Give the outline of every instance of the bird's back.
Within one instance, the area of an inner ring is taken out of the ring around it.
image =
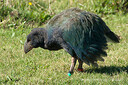
[[[74,8],[66,10],[55,16],[48,22],[47,27],[48,28],[54,28],[63,27],[66,23],[66,25],[72,23],[71,21],[74,17],[76,19],[80,16],[77,14],[81,14],[79,13],[83,11],[82,10]]]
[[[81,26],[80,29],[76,27],[75,29],[79,30],[83,29],[81,30],[91,29],[95,30],[96,29],[96,25],[102,26],[106,26],[104,22],[101,18],[96,15],[92,13],[87,12],[77,8],[73,8],[66,10],[55,16],[49,21],[46,27],[48,29],[50,29],[57,28],[69,30],[67,29],[73,29],[75,25],[76,26]],[[105,28],[102,30],[106,31],[109,31],[109,28],[107,27],[101,27],[100,29]]]

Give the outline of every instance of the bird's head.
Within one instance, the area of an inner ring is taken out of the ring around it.
[[[44,48],[44,40],[47,36],[46,33],[47,33],[45,29],[41,28],[34,28],[28,35],[24,45],[24,52],[27,53],[34,48],[40,47]]]

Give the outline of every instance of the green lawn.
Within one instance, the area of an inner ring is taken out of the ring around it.
[[[99,67],[97,68],[88,67],[85,63],[83,68],[85,72],[81,73],[76,70],[78,65],[78,62],[75,68],[74,74],[71,77],[67,76],[67,73],[69,70],[71,62],[71,57],[68,53],[63,50],[57,51],[52,51],[44,50],[40,48],[36,49],[34,49],[27,54],[24,54],[23,47],[27,35],[32,29],[25,28],[21,29],[0,29],[0,84],[8,84],[12,85],[13,84],[17,84],[30,85],[30,84],[34,85],[41,84],[39,85],[46,84],[50,84],[48,85],[55,84],[72,84],[72,85],[76,84],[83,85],[81,84],[98,85],[127,85],[128,83],[128,15],[108,15],[110,16],[103,17],[103,19],[112,30],[113,31],[117,34],[121,36],[121,39],[119,44],[113,43],[108,43],[109,47],[107,51],[108,55],[105,59],[105,62],[97,62],[99,63]]]

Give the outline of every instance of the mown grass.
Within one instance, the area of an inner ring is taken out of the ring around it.
[[[84,84],[89,85],[127,85],[128,83],[128,27],[128,23],[127,21],[128,15],[123,15],[119,13],[114,15],[112,14],[108,14],[101,18],[107,23],[107,24],[111,29],[113,31],[120,36],[121,36],[121,39],[119,44],[113,43],[108,43],[109,48],[107,51],[108,55],[109,56],[105,57],[105,62],[97,62],[99,63],[99,67],[97,68],[93,68],[84,64],[83,69],[84,67],[84,71],[85,72],[81,73],[76,70],[78,65],[78,62],[75,68],[74,74],[70,77],[66,75],[69,70],[71,62],[71,57],[68,53],[63,50],[57,51],[52,51],[44,50],[40,48],[36,49],[34,49],[27,54],[24,54],[23,48],[27,34],[35,27],[42,27],[43,24],[39,25],[38,22],[34,21],[28,21],[22,16],[24,15],[18,17],[21,17],[17,19],[15,17],[11,17],[10,13],[3,17],[2,20],[2,24],[0,21],[0,28],[1,26],[0,33],[0,84],[4,84],[11,85],[15,84],[24,85],[31,85],[29,84],[35,85],[40,84],[38,85],[48,84],[52,85],[57,84],[65,84],[80,85]],[[55,0],[55,4],[51,6],[53,13],[57,13],[67,8],[67,0],[65,2],[61,0]],[[87,6],[85,8],[81,6],[76,2],[68,6],[71,7],[78,7],[84,9],[88,8],[88,12],[89,11],[96,12],[95,10],[89,10],[91,7],[89,9],[89,4],[93,3],[86,0],[90,3],[85,5]],[[27,6],[28,1],[23,0],[21,1],[24,2],[25,9],[26,8],[30,6]],[[20,4],[11,8],[13,8],[17,9],[15,10],[19,10],[23,10],[17,7],[22,4],[18,3]],[[46,9],[49,4],[50,3],[46,2]],[[12,3],[13,5],[19,2],[14,2],[16,3]],[[24,9],[22,13],[25,13]],[[13,23],[14,24],[17,23],[14,27]],[[57,4],[57,7],[54,5]],[[81,3],[83,2],[78,2]],[[97,14],[100,15],[102,14]]]

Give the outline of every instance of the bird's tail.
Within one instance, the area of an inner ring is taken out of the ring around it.
[[[113,41],[117,43],[119,43],[119,39],[120,40],[119,36],[114,33],[111,31],[108,32],[104,34]]]

